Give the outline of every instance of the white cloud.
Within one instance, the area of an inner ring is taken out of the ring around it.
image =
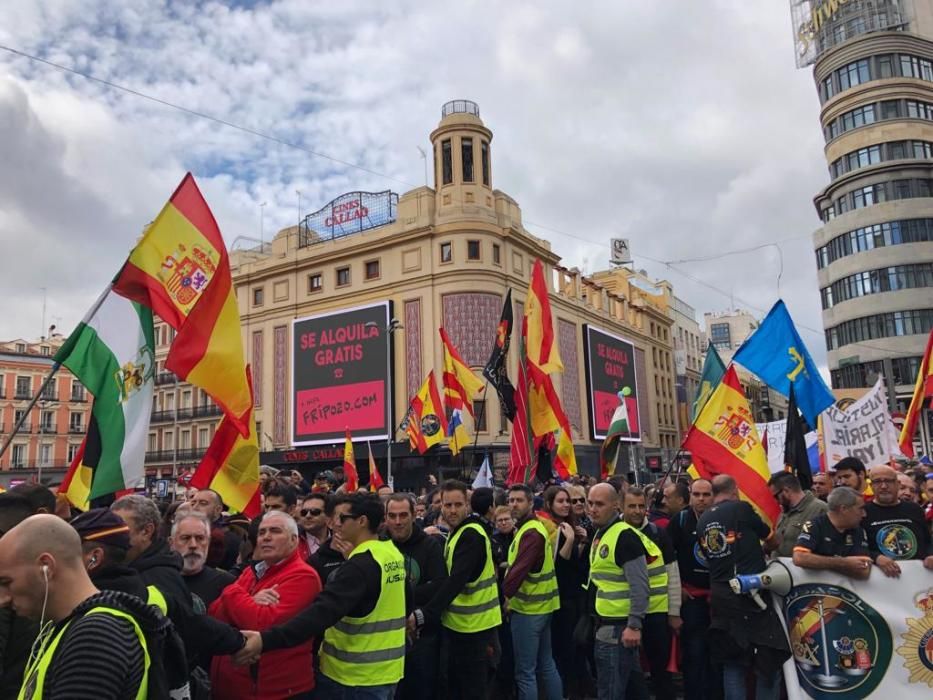
[[[533,233],[551,240],[568,265],[604,266],[611,236],[629,236],[638,265],[672,281],[678,294],[702,311],[726,308],[730,300],[650,259],[674,260],[799,236],[781,244],[785,267],[781,290],[798,324],[821,328],[813,253],[807,236],[818,224],[810,199],[826,181],[815,91],[808,71],[795,70],[787,6],[777,3],[684,3],[632,2],[571,7],[560,2],[376,3],[310,3],[294,0],[230,7],[220,3],[95,2],[91,0],[10,0],[0,12],[0,42],[188,108],[225,119],[414,185],[423,182],[423,163],[415,146],[425,146],[445,100],[462,97],[478,101],[486,124],[493,130],[494,185],[517,199]],[[298,189],[305,213],[349,189],[409,189],[406,185],[267,141],[0,51],[0,293],[9,301],[0,322],[0,338],[38,333],[39,287],[48,287],[50,313],[66,328],[76,322],[188,168],[196,173],[228,240],[259,234],[259,204],[265,200],[265,234],[296,221]],[[777,255],[769,249],[745,256],[679,266],[690,274],[766,310],[775,299]],[[820,332],[805,332],[805,339],[820,362],[825,355]]]

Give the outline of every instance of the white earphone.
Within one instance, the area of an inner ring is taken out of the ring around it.
[[[48,565],[42,565],[42,571],[45,582],[48,583]]]

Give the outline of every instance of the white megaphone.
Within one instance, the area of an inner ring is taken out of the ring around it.
[[[730,586],[735,594],[749,594],[762,610],[767,609],[767,605],[759,594],[759,590],[770,590],[779,595],[783,596],[787,595],[793,586],[793,581],[791,573],[787,567],[778,560],[773,560],[764,571],[758,574],[746,575],[737,575],[729,581]]]

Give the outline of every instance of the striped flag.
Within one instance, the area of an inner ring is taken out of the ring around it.
[[[913,438],[918,425],[924,402],[930,399],[930,406],[933,410],[933,329],[931,329],[916,380],[914,392],[899,438],[901,452],[906,456],[914,458]]]
[[[68,368],[94,397],[88,431],[83,444],[81,463],[86,470],[80,481],[90,485],[86,500],[137,486],[145,478],[144,462],[152,404],[155,366],[153,323],[152,313],[148,308],[108,292],[100,305],[82,321],[56,354],[55,361]]]
[[[691,428],[684,443],[684,448],[690,451],[697,471],[705,480],[719,474],[728,474],[736,480],[742,499],[750,503],[766,523],[773,529],[780,514],[780,507],[771,492],[768,483],[771,476],[765,452],[758,435],[753,418],[734,367],[731,363],[722,380],[705,405]]]
[[[383,480],[375,462],[371,448],[371,444],[367,440],[369,475],[369,490],[376,493],[378,489],[386,485]]]
[[[512,421],[512,430],[510,448],[509,467],[507,477],[507,484],[526,483],[531,479],[532,454],[532,445],[530,419],[528,407],[528,383],[526,367],[526,357],[524,349],[524,339],[525,333],[523,331],[519,356],[518,370],[514,396],[515,406],[515,415]]]
[[[347,426],[345,436],[345,445],[343,461],[343,466],[345,478],[345,492],[352,493],[358,490],[359,486],[359,482],[353,445],[350,431]]]
[[[166,360],[166,368],[184,380],[204,389],[225,412],[241,435],[248,437],[252,404],[250,390],[244,376],[245,365],[238,308],[233,288],[227,250],[217,224],[192,175],[188,172],[175,192],[133,250],[114,282],[116,292],[151,309],[178,332]]]

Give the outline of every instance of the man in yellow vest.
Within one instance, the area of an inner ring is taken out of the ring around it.
[[[384,519],[384,506],[376,495],[364,493],[340,495],[335,502],[333,525],[335,534],[352,546],[347,561],[331,574],[323,590],[313,603],[287,622],[260,632],[244,631],[247,646],[233,657],[238,664],[255,661],[262,652],[292,647],[323,636],[319,654],[320,672],[316,680],[315,699],[326,700],[357,697],[378,700],[392,698],[397,683],[403,675],[406,646],[406,614],[407,582],[404,558],[392,541],[379,541],[378,530]]]
[[[466,485],[458,481],[448,480],[441,487],[441,513],[450,530],[445,548],[445,558],[449,575],[429,603],[414,611],[409,618],[409,627],[413,629],[440,623],[446,637],[449,660],[445,698],[485,698],[487,677],[489,666],[487,649],[494,643],[493,634],[502,621],[495,564],[492,553],[490,535],[482,518],[470,512]]]
[[[608,483],[601,483],[592,487],[587,495],[588,514],[597,531],[591,544],[588,595],[590,610],[595,619],[595,656],[598,696],[607,700],[624,700],[629,681],[633,674],[640,674],[638,648],[641,642],[641,631],[649,606],[649,577],[645,546],[638,533],[620,518],[620,500],[618,492]]]
[[[119,700],[147,697],[150,660],[145,633],[164,624],[163,616],[134,596],[114,591],[100,592],[90,580],[84,564],[80,537],[68,523],[54,515],[42,514],[29,517],[0,538],[0,606],[11,605],[18,615],[39,621],[42,631],[27,666],[18,699],[38,700],[45,697],[92,698]]]
[[[547,700],[559,700],[563,697],[561,680],[552,655],[551,636],[551,614],[560,607],[560,603],[554,565],[554,551],[544,526],[535,516],[533,508],[534,493],[527,484],[513,484],[508,491],[508,503],[516,524],[516,532],[508,552],[508,568],[503,585],[503,593],[506,599],[509,612],[515,664],[515,678],[519,700],[537,700],[539,679]]]

